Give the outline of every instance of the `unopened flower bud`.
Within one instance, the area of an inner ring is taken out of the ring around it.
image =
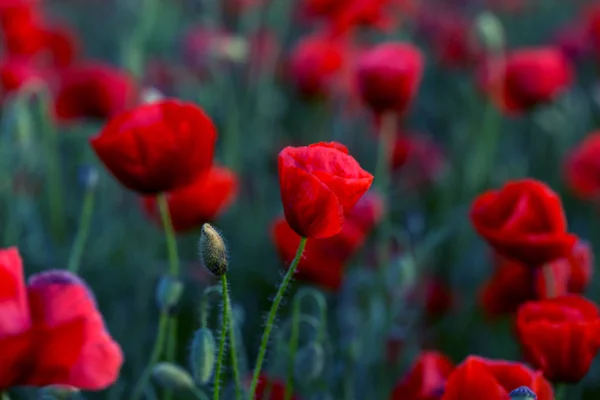
[[[164,96],[158,89],[151,87],[149,87],[142,90],[141,97],[142,103],[146,104],[161,101],[164,97]]]
[[[190,366],[194,380],[201,385],[208,383],[212,377],[214,369],[216,356],[216,349],[214,337],[210,329],[206,328],[201,328],[195,332],[191,347],[190,358]]]
[[[525,386],[523,386],[518,388],[511,391],[509,395],[511,400],[536,400],[537,396],[532,390]]]
[[[321,344],[313,342],[300,349],[296,354],[294,367],[297,379],[306,382],[310,382],[320,377],[325,366],[325,353]]]
[[[82,166],[79,170],[78,176],[80,183],[83,187],[92,189],[96,187],[99,179],[98,175],[98,171],[92,166]]]
[[[159,309],[169,311],[176,307],[178,304],[184,289],[183,283],[178,279],[171,276],[163,276],[161,279],[157,288],[156,298]]]
[[[152,372],[152,375],[156,382],[165,389],[175,392],[188,392],[193,390],[195,386],[193,379],[186,370],[177,365],[165,362],[162,362],[155,365]]]
[[[228,262],[227,250],[223,238],[210,224],[206,223],[202,227],[202,231],[199,243],[199,251],[201,260],[207,269],[217,277],[223,276],[227,272]]]
[[[501,50],[504,48],[505,40],[504,30],[501,21],[493,14],[487,11],[478,15],[475,21],[475,28],[478,36],[488,51],[496,52]]]
[[[78,397],[80,391],[78,388],[68,385],[61,385],[57,384],[55,385],[50,385],[39,389],[36,394],[36,399],[41,400],[67,400],[79,398]]]

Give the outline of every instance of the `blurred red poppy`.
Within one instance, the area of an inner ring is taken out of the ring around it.
[[[572,249],[572,253],[565,258],[558,259],[538,268],[532,268],[518,262],[510,260],[496,254],[495,257],[496,269],[493,275],[483,288],[481,298],[483,310],[490,316],[516,313],[519,306],[528,301],[564,295],[568,293],[582,293],[587,287],[590,282],[593,271],[593,265],[590,245],[580,240]],[[551,287],[547,287],[550,282]]]
[[[5,51],[10,55],[15,56],[31,56],[43,48],[45,39],[42,27],[43,19],[39,8],[36,1],[16,0],[3,1],[0,5],[0,27],[2,34]]]
[[[529,111],[539,105],[551,102],[568,89],[573,81],[574,71],[569,61],[559,49],[551,47],[542,47],[517,50],[510,53],[504,59],[490,60],[483,64],[484,71],[480,71],[480,76],[486,77],[483,83],[484,88],[501,110],[509,114],[518,114]]]
[[[76,59],[78,55],[80,45],[76,34],[69,26],[65,25],[54,24],[54,25],[44,27],[43,30],[45,47],[49,55],[51,65],[63,68],[72,64]]]
[[[570,152],[565,160],[564,167],[566,183],[575,195],[584,200],[596,201],[600,199],[600,131],[595,131],[587,135],[586,139]]]
[[[2,95],[3,101],[6,97],[6,95],[18,90],[23,85],[36,79],[43,79],[42,74],[32,63],[26,60],[18,58],[10,58],[0,63],[0,83],[2,91]]]
[[[259,378],[258,383],[255,394],[255,400],[285,400],[285,383],[279,380],[270,378],[265,375],[261,375]],[[291,400],[299,400],[299,397],[292,393]],[[248,384],[249,387],[249,381]]]
[[[232,203],[237,194],[238,184],[238,179],[234,172],[226,168],[214,165],[207,173],[201,175],[191,184],[168,193],[167,199],[173,227],[176,232],[185,232],[199,227],[204,223],[212,221]],[[160,225],[161,219],[155,197],[144,197],[144,207],[149,217]]]
[[[437,7],[422,7],[417,17],[417,26],[430,44],[436,58],[442,65],[451,68],[459,68],[470,67],[476,64],[482,53],[472,34],[471,22],[458,12],[445,9],[441,10]]]
[[[470,214],[472,223],[479,235],[484,239],[497,251],[503,255],[532,267],[539,266],[544,264],[569,255],[577,240],[576,236],[567,232],[567,224],[561,201],[557,194],[542,182],[531,179],[523,179],[509,182],[502,189],[489,191],[478,196],[473,203]]]
[[[200,176],[208,171],[212,165],[215,143],[217,136],[216,129],[207,115],[196,105],[169,99],[139,106],[110,120],[101,132],[89,141],[100,159],[117,180],[126,187],[139,193],[150,195],[172,191],[190,185]]]
[[[592,361],[600,349],[600,317],[598,307],[592,302],[579,295],[569,295],[556,298],[526,303],[520,307],[517,313],[516,326],[518,336],[525,356],[529,363],[542,370],[547,378],[555,382],[577,383],[587,374]]]
[[[361,168],[357,161],[348,154],[348,149],[341,144],[333,142],[329,143],[320,142],[312,145],[301,147],[286,147],[280,153],[278,159],[278,165],[281,197],[286,219],[290,226],[298,235],[309,238],[322,239],[334,236],[341,231],[344,223],[344,214],[349,212],[366,192],[372,184],[373,176]]]
[[[434,351],[423,351],[416,359],[407,375],[397,384],[392,393],[390,400],[436,400],[440,399],[443,393],[447,378],[451,373],[454,367],[451,360],[441,353]]]
[[[384,43],[364,53],[357,67],[357,78],[360,92],[364,102],[376,113],[382,113],[387,111],[401,113],[405,112],[417,92],[423,72],[423,56],[417,48],[407,43]]]
[[[538,400],[554,400],[552,386],[544,377],[541,371],[534,371],[522,364],[515,362],[500,360],[493,360],[475,356],[468,356],[465,361],[455,368],[448,378],[442,400],[461,400],[475,397],[479,399],[494,400],[507,400],[511,391],[522,386],[527,386],[535,392]]]
[[[292,51],[290,62],[290,70],[291,76],[298,91],[304,96],[310,98],[326,97],[330,94],[336,75],[342,68],[344,61],[344,55],[343,48],[340,42],[321,36],[311,36],[302,39]]]
[[[114,116],[132,106],[136,99],[137,90],[132,78],[125,72],[101,63],[87,63],[64,69],[60,74],[57,92],[55,96],[55,112],[58,119],[62,121],[70,121],[85,118],[105,119]]]
[[[445,160],[442,151],[435,142],[419,134],[403,132],[397,135],[392,152],[392,159],[391,166],[393,171],[404,179],[410,188],[419,188],[429,185],[437,180],[443,170],[445,164]]]
[[[363,244],[368,235],[379,221],[383,212],[383,200],[376,192],[366,194],[345,217],[345,222],[341,231],[333,237],[322,239],[309,239],[296,273],[298,279],[316,284],[332,290],[337,290],[341,286],[345,267],[347,262]],[[292,262],[301,239],[292,229],[283,217],[276,220],[272,230],[273,239],[280,257],[287,267]]]
[[[101,390],[111,385],[118,377],[123,360],[121,349],[112,339],[106,329],[91,292],[80,279],[66,271],[49,271],[31,277],[27,286],[24,282],[22,262],[17,248],[0,250],[0,327],[0,362],[4,367],[0,373],[0,390],[22,385],[41,386],[56,384],[70,385],[85,390]]]

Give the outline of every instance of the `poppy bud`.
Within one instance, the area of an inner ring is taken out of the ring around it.
[[[78,173],[79,180],[82,186],[87,189],[92,189],[96,187],[98,182],[98,171],[92,166],[82,166],[79,170],[79,175]]]
[[[505,38],[503,26],[497,17],[493,14],[487,11],[478,15],[475,22],[475,29],[477,34],[488,51],[495,52],[499,51],[504,48]]]
[[[294,367],[297,379],[304,382],[310,382],[320,377],[324,369],[325,363],[325,352],[321,344],[316,342],[313,342],[300,349],[296,354]]]
[[[214,337],[210,329],[206,328],[201,328],[195,332],[191,347],[190,358],[190,366],[194,380],[201,385],[208,383],[212,377],[215,364],[215,342]]]
[[[175,392],[186,392],[194,390],[195,386],[193,379],[187,371],[179,366],[171,363],[162,362],[157,364],[153,369],[152,374],[158,384],[165,389]]]
[[[43,400],[64,400],[75,399],[79,397],[79,389],[75,387],[68,385],[63,385],[58,384],[54,385],[50,385],[42,388],[37,391],[36,395],[36,399]]]
[[[201,261],[210,272],[219,278],[227,272],[228,264],[228,259],[226,246],[222,237],[210,224],[206,223],[202,227],[202,231],[199,243],[199,250]]]
[[[532,390],[525,386],[522,386],[516,389],[515,389],[509,393],[511,400],[536,400],[537,396]]]
[[[143,90],[140,97],[141,97],[141,102],[144,103],[152,103],[160,101],[164,99],[164,95],[157,89],[153,87],[148,87]]]
[[[165,276],[161,278],[161,279],[157,288],[156,298],[157,300],[157,304],[160,310],[172,310],[178,304],[184,289],[183,283],[179,279],[169,276]]]

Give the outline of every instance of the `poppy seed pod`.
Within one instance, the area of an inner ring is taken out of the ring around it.
[[[191,346],[190,359],[190,366],[194,380],[201,385],[207,384],[212,377],[215,365],[216,357],[215,358],[216,351],[215,340],[211,330],[207,328],[200,328],[195,332]]]
[[[202,231],[199,243],[199,254],[202,262],[209,271],[216,276],[219,277],[223,276],[227,271],[228,267],[228,258],[226,246],[222,237],[210,224],[207,223],[202,226]]]

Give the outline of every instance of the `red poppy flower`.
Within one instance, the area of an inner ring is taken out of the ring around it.
[[[590,53],[591,47],[588,38],[588,34],[587,27],[579,22],[567,25],[557,32],[554,37],[556,46],[560,49],[567,58],[571,60],[577,60]]]
[[[137,90],[131,77],[124,72],[107,65],[96,63],[91,63],[72,67],[64,70],[59,79],[58,89],[55,100],[55,111],[57,118],[63,121],[69,121],[81,118],[91,118],[104,119],[109,118],[127,109],[135,100]]]
[[[33,1],[17,0],[3,1],[0,5],[0,27],[2,31],[4,48],[9,55],[16,56],[32,56],[44,47],[44,36],[42,28],[42,17],[37,2]]]
[[[284,382],[279,380],[270,378],[262,374],[259,378],[257,388],[256,386],[255,399],[258,400],[284,400],[285,396],[285,390],[286,388]],[[299,397],[293,394],[291,398],[293,400],[299,400]],[[249,387],[249,381],[248,384]]]
[[[111,338],[96,307],[94,299],[86,286],[79,278],[65,271],[49,271],[31,277],[27,286],[25,286],[21,258],[16,248],[0,250],[0,346],[0,362],[3,366],[0,376],[0,390],[20,385],[43,386],[54,384],[70,385],[85,390],[102,390],[116,381],[124,357],[119,347]]]
[[[45,46],[49,54],[52,65],[63,68],[69,66],[76,58],[79,51],[79,42],[75,33],[67,25],[55,25],[51,26],[43,27]]]
[[[207,222],[211,221],[227,208],[236,197],[238,185],[238,179],[234,172],[224,167],[214,166],[206,173],[201,175],[191,184],[168,193],[167,199],[171,218],[174,229],[178,232],[185,232],[196,228]],[[144,202],[144,207],[149,216],[160,225],[161,219],[159,214],[155,197],[145,197]]]
[[[291,76],[297,89],[303,96],[311,98],[318,97],[327,97],[332,88],[336,74],[341,71],[344,61],[343,48],[339,42],[320,36],[311,36],[303,39],[297,44],[292,53],[290,62]]]
[[[207,115],[196,105],[171,99],[139,106],[132,110],[121,114],[109,121],[100,134],[92,138],[90,142],[96,153],[107,168],[124,186],[139,193],[151,195],[175,190],[191,184],[201,175],[208,171],[212,165],[215,143],[217,136],[216,129]]]
[[[436,181],[443,169],[445,161],[441,150],[434,141],[428,139],[420,135],[414,134],[401,133],[396,138],[392,152],[392,159],[391,166],[393,171],[402,175],[406,182],[407,186],[414,188],[418,188],[429,185]]]
[[[299,235],[307,238],[324,239],[335,235],[341,231],[344,223],[344,214],[349,212],[366,192],[372,184],[373,176],[361,168],[357,161],[348,154],[348,148],[336,142],[327,143],[321,142],[303,147],[286,147],[280,153],[278,159],[278,165],[281,197],[286,219],[291,228]]]
[[[579,295],[569,295],[556,298],[526,303],[520,307],[517,313],[516,326],[519,339],[525,356],[529,363],[543,371],[545,376],[552,381],[574,383],[582,379],[587,373],[592,361],[600,349],[600,317],[598,307],[592,302]]]
[[[363,244],[368,235],[380,219],[383,211],[383,199],[374,192],[366,194],[346,216],[346,220],[340,233],[332,237],[324,239],[309,239],[307,243],[296,273],[298,279],[316,284],[332,290],[337,290],[341,285],[345,266],[347,262]],[[288,267],[293,260],[301,238],[293,231],[284,218],[280,218],[275,223],[272,230],[273,238],[281,259]]]
[[[232,59],[231,46],[232,43],[236,43],[234,35],[229,32],[222,30],[209,29],[205,27],[193,27],[186,35],[183,41],[183,50],[186,63],[192,70],[202,78],[210,73],[211,62],[221,62]]]
[[[390,111],[401,113],[405,111],[416,94],[420,83],[423,71],[423,58],[421,52],[415,47],[406,43],[384,43],[365,53],[357,68],[357,76],[360,93],[364,101],[374,112],[379,113]]]
[[[472,223],[477,231],[496,251],[507,257],[531,266],[540,266],[544,264],[569,255],[577,240],[576,236],[567,232],[567,224],[560,198],[544,183],[531,179],[523,179],[510,182],[501,189],[486,192],[477,197],[472,206],[470,215]]]
[[[29,61],[17,58],[10,58],[0,64],[0,83],[3,97],[21,88],[21,86],[36,79],[42,79],[42,73]]]
[[[535,392],[538,400],[554,400],[553,388],[540,371],[534,371],[520,363],[501,360],[492,360],[470,355],[464,362],[455,368],[448,378],[442,400],[461,400],[474,397],[489,400],[508,400],[510,391],[522,386],[527,386]]]
[[[570,153],[567,157],[565,163],[565,174],[566,183],[576,196],[585,200],[597,200],[600,196],[600,131],[594,131],[588,135],[588,137],[574,149]]]
[[[435,8],[431,7],[423,7],[416,22],[425,37],[430,43],[436,57],[444,66],[452,68],[460,68],[472,66],[479,58],[481,54],[481,50],[478,46],[471,33],[471,22],[455,11],[446,9],[440,9],[438,5]]]
[[[568,89],[572,82],[574,73],[569,61],[559,49],[549,47],[518,50],[508,54],[504,60],[495,61],[503,66],[496,68],[493,74],[488,74],[486,89],[498,106],[505,112],[515,114],[529,111],[538,105],[551,102]],[[494,68],[494,61],[490,61],[492,65],[486,65],[485,68]]]
[[[423,351],[415,361],[410,371],[393,390],[390,400],[436,400],[440,399],[443,393],[447,378],[451,373],[454,367],[452,362],[444,355],[435,351]]]
[[[591,249],[587,243],[580,241],[573,247],[571,254],[564,258],[558,259],[538,268],[531,268],[521,263],[507,259],[495,254],[496,270],[492,277],[486,284],[482,292],[482,307],[489,316],[508,314],[516,312],[519,306],[528,301],[564,295],[568,293],[582,293],[590,282],[593,269]],[[551,287],[547,287],[550,282]]]

